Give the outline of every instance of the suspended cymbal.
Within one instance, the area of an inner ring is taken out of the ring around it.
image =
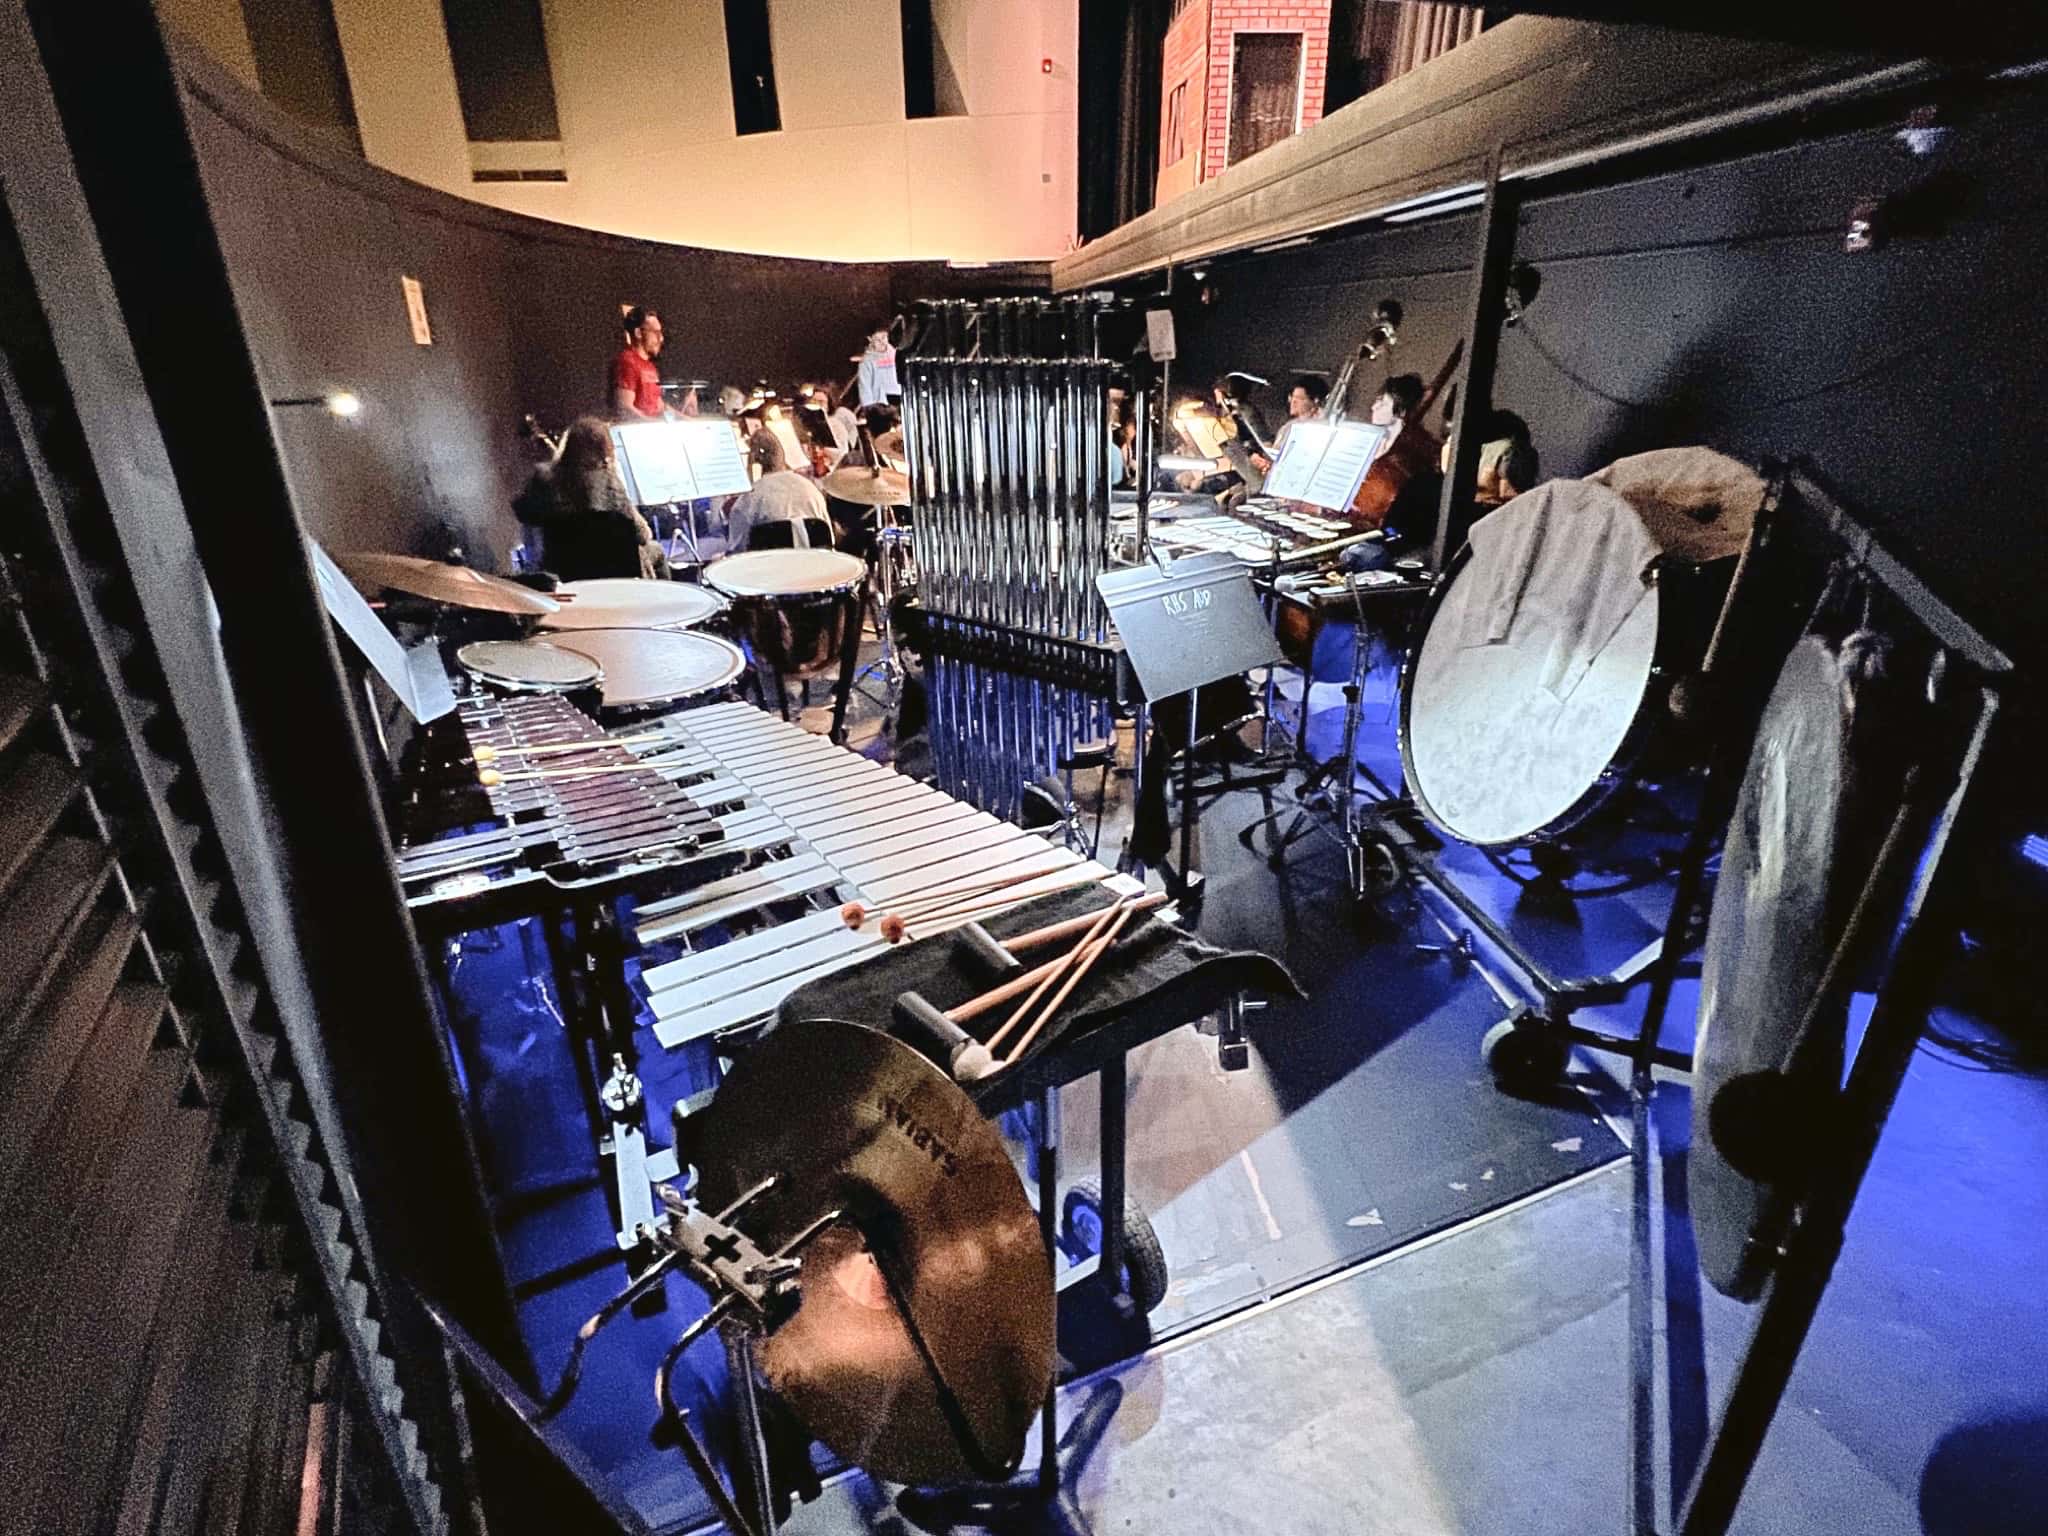
[[[431,560],[385,553],[347,553],[334,556],[336,563],[352,578],[367,585],[383,587],[459,607],[518,615],[553,614],[562,605],[536,590],[464,567]]]
[[[783,1243],[829,1209],[845,1210],[849,1220],[815,1241],[803,1256],[800,1309],[761,1344],[757,1358],[772,1385],[819,1441],[876,1476],[917,1484],[1003,1476],[1021,1460],[1025,1435],[1051,1381],[1054,1344],[1053,1279],[1032,1209],[998,1134],[959,1087],[911,1048],[877,1031],[835,1021],[781,1024],[738,1061],[709,1108],[687,1122],[702,1204],[715,1210],[772,1172],[780,1181],[739,1219],[748,1234],[767,1248]],[[915,1335],[900,1313],[884,1273],[892,1274]]]
[[[909,484],[906,473],[885,467],[878,468],[854,465],[835,470],[820,482],[821,489],[830,497],[857,504],[871,506],[907,506],[910,502]]]
[[[901,462],[904,456],[904,441],[902,428],[894,428],[876,437],[875,446],[877,451],[892,461]]]

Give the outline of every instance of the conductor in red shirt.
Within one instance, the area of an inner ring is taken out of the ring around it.
[[[627,343],[617,355],[611,369],[611,404],[613,416],[621,421],[662,420],[672,414],[664,407],[658,371],[654,362],[663,348],[664,334],[660,316],[645,307],[636,306],[625,313],[622,323]]]

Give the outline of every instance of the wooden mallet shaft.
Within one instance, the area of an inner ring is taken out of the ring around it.
[[[1075,962],[1110,923],[1124,903],[1120,900],[1094,914],[1094,920],[1077,946],[1040,969],[1043,977],[1024,1001],[985,1044],[992,1050],[1028,1017],[1043,995],[1056,984],[1061,974]]]
[[[1116,909],[1117,915],[1105,934],[1081,947],[1086,951],[1070,970],[1064,982],[1040,1012],[1027,1031],[1019,1039],[1003,1062],[1004,1067],[1015,1064],[1023,1055],[1074,989],[1099,959],[1116,941],[1119,934],[1135,911],[1135,906],[1127,903]]]
[[[1092,925],[1100,913],[1090,912],[1010,938],[1001,938],[997,941],[1013,954],[1043,946],[1082,932]],[[1164,905],[1170,899],[1165,892],[1150,892],[1131,899],[1129,904],[1134,911],[1148,911]]]

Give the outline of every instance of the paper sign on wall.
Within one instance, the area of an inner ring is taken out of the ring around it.
[[[422,286],[418,280],[409,276],[400,276],[413,341],[420,346],[429,346],[433,343],[424,300]]]

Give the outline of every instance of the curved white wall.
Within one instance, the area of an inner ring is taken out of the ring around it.
[[[981,261],[1052,258],[1070,247],[1075,227],[1077,0],[934,0],[935,30],[965,99],[967,116],[905,121],[898,0],[769,0],[782,132],[742,137],[734,135],[721,0],[542,0],[568,181],[473,183],[439,0],[332,0],[366,154],[375,164],[423,183],[494,206],[613,233],[722,248],[843,260],[918,259]],[[160,0],[166,17],[239,70],[248,52],[237,0]]]

